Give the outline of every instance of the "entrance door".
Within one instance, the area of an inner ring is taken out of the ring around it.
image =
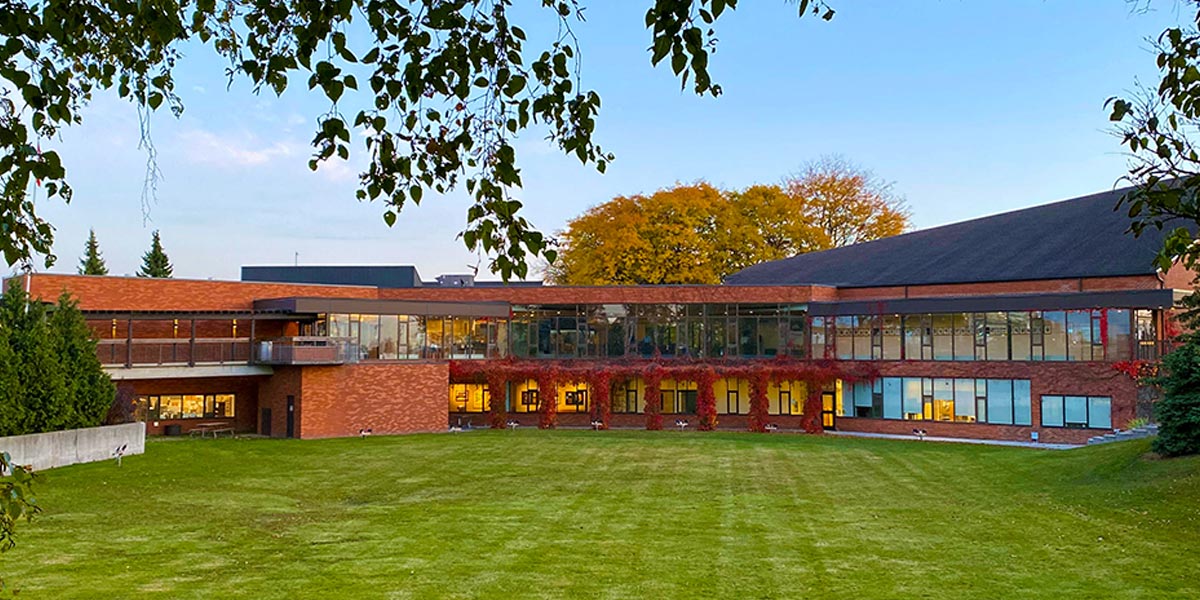
[[[794,414],[790,390],[780,390],[778,399],[779,409],[779,415],[789,415]]]
[[[287,396],[286,431],[286,437],[291,438],[295,437],[295,398],[292,394]]]
[[[726,410],[727,414],[740,414],[740,405],[739,390],[728,390],[727,392],[726,405],[727,403]]]
[[[822,424],[825,429],[835,430],[835,392],[822,392]]]
[[[271,427],[272,423],[271,418],[272,414],[270,408],[263,407],[260,412],[260,432],[262,436],[271,437]]]

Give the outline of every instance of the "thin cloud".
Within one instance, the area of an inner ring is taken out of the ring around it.
[[[287,141],[265,142],[252,135],[245,134],[239,135],[221,134],[201,129],[190,129],[180,133],[178,137],[179,146],[186,158],[193,163],[210,165],[223,168],[233,168],[261,166],[280,158],[299,157],[305,150],[297,144]]]

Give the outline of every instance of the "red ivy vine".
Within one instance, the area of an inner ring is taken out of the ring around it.
[[[700,369],[695,378],[697,389],[697,416],[699,421],[697,428],[702,431],[716,430],[717,423],[716,400],[714,386],[717,379],[715,370],[710,367]]]
[[[1136,360],[1122,361],[1113,363],[1112,368],[1126,375],[1136,382],[1141,383],[1158,375],[1159,365],[1158,361]]]
[[[539,372],[536,380],[538,391],[539,429],[554,429],[557,424],[557,386],[559,374],[557,369],[552,368]]]
[[[613,381],[641,378],[645,386],[645,413],[647,429],[661,429],[663,421],[660,385],[664,379],[696,382],[698,428],[704,430],[716,428],[717,418],[713,386],[718,378],[738,378],[751,382],[751,408],[748,428],[753,431],[764,431],[769,419],[767,388],[771,382],[803,381],[808,389],[802,422],[805,431],[818,434],[823,430],[821,420],[821,391],[838,379],[849,382],[868,381],[878,377],[878,369],[869,363],[854,361],[806,360],[782,357],[770,360],[750,359],[743,360],[651,359],[620,359],[601,363],[585,360],[475,360],[450,362],[450,380],[456,383],[487,383],[490,390],[504,390],[509,382],[533,379],[539,388],[539,427],[550,428],[557,425],[557,385],[578,380],[588,384],[591,416],[605,428],[609,426],[611,407],[610,389]],[[508,416],[501,401],[492,403],[490,417],[492,426],[502,428]]]
[[[587,381],[589,393],[592,397],[590,409],[592,420],[600,423],[599,429],[608,429],[610,424],[611,406],[611,373],[603,369],[599,369],[589,374]]]
[[[645,371],[643,375],[643,380],[645,387],[644,399],[645,403],[644,410],[647,430],[662,430],[663,418],[661,411],[661,382],[663,378],[663,368],[656,363],[652,363]]]
[[[506,407],[508,381],[499,373],[491,372],[486,375],[489,393],[489,417],[491,429],[503,429],[507,427],[508,415]]]

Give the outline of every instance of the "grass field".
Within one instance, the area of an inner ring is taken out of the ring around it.
[[[151,440],[144,456],[49,471],[39,489],[45,515],[21,527],[18,547],[0,557],[0,573],[27,598],[502,598],[506,597],[783,598],[1200,598],[1200,460],[1146,461],[1147,442],[1140,441],[1062,452],[981,446],[783,435],[563,431],[484,432],[320,441],[260,440]]]

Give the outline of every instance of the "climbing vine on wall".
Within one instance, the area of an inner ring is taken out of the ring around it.
[[[610,371],[598,369],[589,374],[587,382],[591,399],[590,411],[592,420],[600,423],[599,429],[609,429],[611,409],[611,400],[610,395],[612,379]]]
[[[610,391],[612,382],[640,378],[645,386],[645,421],[647,429],[661,429],[663,421],[660,386],[664,379],[696,382],[698,428],[704,430],[715,428],[717,421],[714,386],[718,378],[736,378],[750,381],[751,387],[750,431],[765,431],[770,419],[768,389],[770,384],[787,381],[803,381],[808,391],[802,422],[804,430],[811,433],[821,433],[821,391],[840,379],[845,382],[868,381],[879,376],[874,365],[860,361],[802,360],[782,357],[769,360],[752,360],[626,359],[598,364],[592,361],[520,360],[515,359],[450,361],[450,379],[457,383],[487,383],[490,389],[504,389],[509,382],[535,380],[539,390],[539,426],[546,428],[557,426],[557,385],[573,382],[587,382],[591,399],[589,407],[591,418],[601,422],[601,429],[609,426],[612,402]],[[492,427],[503,427],[508,415],[503,412],[503,402],[493,406],[491,418]]]
[[[647,430],[662,430],[663,418],[661,411],[661,382],[663,378],[663,368],[656,363],[651,363],[641,375],[645,386],[644,399],[644,410]]]
[[[716,402],[714,386],[717,379],[715,370],[710,367],[704,367],[699,369],[695,377],[697,388],[697,405],[698,429],[705,431],[710,431],[715,429],[717,425]]]

